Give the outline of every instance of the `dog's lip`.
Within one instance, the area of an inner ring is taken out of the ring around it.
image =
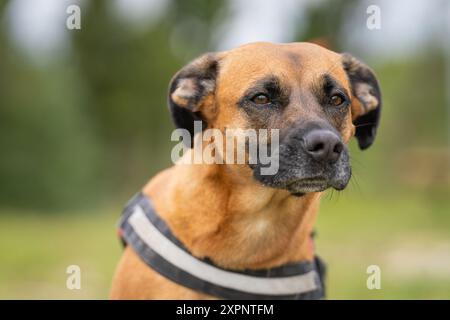
[[[328,179],[327,179],[323,177],[312,177],[310,178],[304,178],[293,180],[286,184],[287,189],[291,190],[291,192],[298,193],[315,192],[322,191],[326,189],[330,186]]]
[[[324,184],[328,183],[328,179],[327,179],[324,177],[319,176],[317,177],[299,178],[288,182],[286,185],[289,186],[295,184],[309,185]]]

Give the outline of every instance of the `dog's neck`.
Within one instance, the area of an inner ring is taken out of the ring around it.
[[[310,236],[318,209],[320,193],[310,193],[298,198],[285,191],[265,187],[252,178],[250,169],[244,166],[214,165],[176,165],[157,175],[143,190],[152,200],[159,215],[167,222],[175,236],[197,257],[208,257],[222,267],[238,269],[245,268],[254,269],[274,267],[285,263],[303,260],[313,260],[314,250]]]

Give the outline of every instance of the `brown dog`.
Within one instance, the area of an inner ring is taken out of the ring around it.
[[[151,198],[156,212],[167,224],[175,237],[198,259],[209,258],[215,265],[228,270],[257,269],[271,268],[297,261],[312,261],[315,255],[310,237],[318,210],[321,192],[330,187],[340,190],[345,188],[351,175],[347,145],[351,137],[355,135],[362,150],[366,148],[374,141],[381,105],[381,95],[374,73],[365,65],[348,54],[339,54],[310,43],[277,44],[265,43],[253,43],[225,52],[205,54],[186,66],[175,75],[170,85],[169,104],[176,126],[193,131],[193,120],[202,120],[207,128],[275,128],[280,130],[280,166],[277,174],[266,176],[259,175],[258,166],[218,164],[176,165],[158,174],[143,189],[142,193]],[[212,297],[172,282],[152,269],[128,246],[125,250],[116,272],[111,293],[112,299],[200,299]]]

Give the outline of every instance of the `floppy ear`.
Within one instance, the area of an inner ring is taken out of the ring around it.
[[[359,147],[363,150],[369,147],[374,141],[380,117],[382,101],[381,100],[381,94],[377,79],[373,71],[366,65],[347,53],[342,54],[344,68],[349,78],[352,88],[352,92],[354,97],[351,105],[352,119],[356,129],[355,135],[358,141]]]
[[[217,54],[209,53],[201,56],[190,63],[177,72],[170,82],[169,89],[168,103],[171,113],[172,119],[177,128],[187,129],[193,138],[194,132],[194,121],[202,121],[204,130],[207,125],[205,117],[205,109],[214,107],[214,97],[218,65]]]

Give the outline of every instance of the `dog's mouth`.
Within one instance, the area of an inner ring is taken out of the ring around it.
[[[284,188],[288,190],[292,195],[297,196],[302,196],[308,193],[315,192],[321,192],[327,189],[332,188],[339,191],[344,189],[347,185],[349,181],[350,177],[349,175],[348,178],[335,180],[336,179],[328,179],[324,177],[305,178],[292,181],[286,184]]]
[[[261,166],[259,163],[251,167],[253,171],[253,177],[264,185],[270,187],[289,191],[291,194],[300,196],[307,193],[320,192],[330,188],[338,190],[343,190],[347,185],[351,177],[351,168],[347,148],[343,149],[338,159],[334,161],[319,161],[308,154],[301,148],[294,145],[287,144],[280,146],[279,157],[279,166],[277,171],[273,174],[266,175],[262,174]]]
[[[304,175],[310,170],[294,169],[281,171],[278,175],[272,176],[261,176],[254,173],[255,178],[267,186],[270,187],[287,190],[294,196],[301,196],[308,193],[319,192],[325,191],[327,189],[332,188],[336,190],[343,190],[347,186],[351,176],[351,169],[349,165],[336,167],[334,170],[320,170],[321,172],[315,175]]]
[[[285,188],[293,194],[295,195],[299,194],[303,194],[311,192],[321,192],[332,186],[329,181],[323,177],[312,177],[310,178],[305,178],[292,181],[287,183]]]

